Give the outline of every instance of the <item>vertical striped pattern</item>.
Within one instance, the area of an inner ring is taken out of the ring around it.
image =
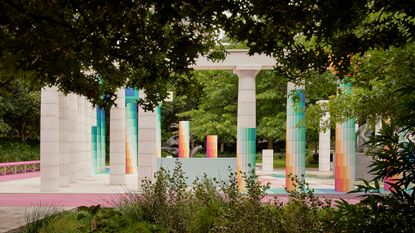
[[[138,143],[138,118],[137,111],[138,91],[133,88],[125,88],[125,102],[126,134],[126,174],[134,174],[137,170],[137,165]]]
[[[189,121],[180,121],[179,124],[179,140],[178,157],[181,158],[189,158],[190,148],[190,132]]]
[[[336,148],[335,157],[335,190],[339,192],[347,192],[352,190],[354,186],[355,176],[355,143],[356,139],[355,132],[355,119],[352,118],[342,123],[336,125],[336,141],[335,150]],[[339,87],[341,91],[345,94],[352,94],[352,88],[351,83],[345,83],[340,83]]]
[[[207,135],[206,142],[206,154],[207,158],[217,158],[217,147],[218,139],[217,135]]]
[[[287,94],[288,92],[287,103],[287,110],[286,133],[286,189],[291,192],[294,188],[294,185],[291,179],[291,177],[297,176],[298,180],[302,180],[305,173],[305,158],[306,140],[305,117],[305,103],[304,88],[302,87],[296,86],[292,83],[288,83]]]

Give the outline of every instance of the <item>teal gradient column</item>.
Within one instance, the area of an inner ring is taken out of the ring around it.
[[[96,132],[96,157],[96,161],[95,174],[100,174],[101,172],[101,167],[102,161],[101,154],[102,156],[101,148],[102,150],[101,143],[101,129],[102,131],[101,122],[101,109],[98,105],[96,108],[96,125],[97,123]]]
[[[295,185],[292,181],[292,177],[296,177],[301,180],[302,180],[305,173],[305,160],[306,140],[305,117],[305,101],[304,88],[302,85],[298,86],[293,83],[289,82],[287,88],[287,110],[286,133],[286,190],[290,191],[294,190],[294,185]]]
[[[126,174],[134,174],[137,170],[138,143],[138,123],[137,106],[137,102],[139,98],[139,94],[137,89],[132,88],[125,88],[125,105],[126,116],[125,114],[126,122]]]
[[[335,161],[335,165],[334,169],[335,175],[335,190],[339,192],[348,192],[352,190],[354,186],[355,176],[355,143],[356,139],[355,128],[355,119],[351,118],[344,122],[336,124],[336,130]],[[340,95],[352,95],[352,84],[345,79],[339,83]]]
[[[100,169],[100,173],[105,173],[106,159],[106,121],[105,112],[104,108],[101,108],[100,115],[101,113],[100,121],[101,119],[101,133],[100,137],[101,141],[100,140],[101,151],[100,149],[101,155],[100,153],[101,160]]]
[[[97,156],[97,131],[98,127],[96,126],[92,126],[91,129],[92,154],[92,174],[97,174],[98,161]]]

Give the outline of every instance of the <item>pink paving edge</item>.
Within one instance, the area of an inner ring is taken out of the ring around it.
[[[26,179],[35,177],[39,177],[40,175],[40,171],[36,171],[38,172],[33,172],[21,173],[15,174],[1,175],[0,178],[0,182],[12,181],[13,180]]]

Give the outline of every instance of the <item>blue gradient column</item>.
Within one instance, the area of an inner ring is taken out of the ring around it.
[[[305,104],[304,87],[295,85],[294,83],[289,82],[287,86],[287,110],[286,133],[286,191],[294,191],[294,184],[292,180],[293,176],[297,178],[302,181],[305,173],[305,158],[306,140],[305,117]]]

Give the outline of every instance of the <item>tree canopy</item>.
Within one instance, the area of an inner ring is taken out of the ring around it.
[[[230,39],[244,43],[250,49],[250,53],[265,53],[276,57],[279,62],[275,65],[291,78],[298,78],[300,73],[312,69],[323,71],[331,64],[341,72],[349,72],[349,65],[352,55],[361,54],[373,48],[387,48],[391,45],[400,46],[413,40],[415,31],[414,8],[415,3],[411,1],[362,1],[358,0],[346,1],[335,0],[319,1],[215,0],[196,0],[175,1],[155,0],[133,1],[39,1],[5,0],[0,2],[0,66],[2,83],[7,82],[10,73],[18,71],[33,72],[36,80],[42,85],[56,85],[64,92],[73,92],[84,95],[95,103],[104,104],[101,97],[106,95],[112,98],[106,98],[111,105],[117,88],[123,86],[147,89],[149,101],[145,107],[153,107],[167,95],[167,87],[181,84],[187,81],[180,75],[189,71],[188,66],[194,62],[196,57],[204,54],[216,58],[222,57],[221,46],[217,41],[220,30],[224,30]]]

